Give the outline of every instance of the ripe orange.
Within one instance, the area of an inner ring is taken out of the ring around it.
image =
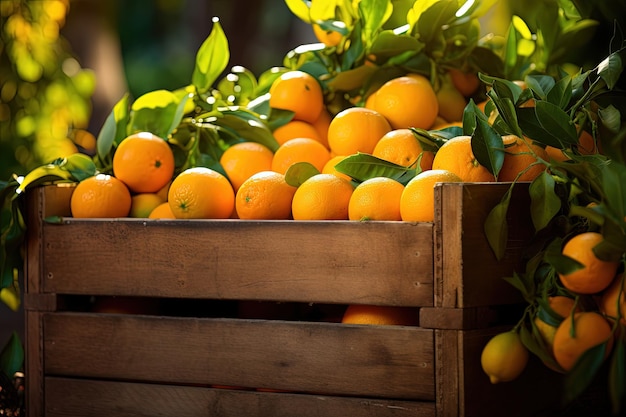
[[[468,97],[472,96],[478,89],[481,82],[476,73],[465,73],[457,69],[448,69],[448,73],[453,84],[456,88],[463,96]]]
[[[329,30],[325,30],[317,24],[312,24],[314,34],[318,41],[329,47],[337,46],[342,40],[342,36],[340,32]]]
[[[126,185],[115,177],[103,174],[99,174],[81,181],[76,187],[72,195],[70,203],[72,216],[78,218],[107,218],[124,217],[128,216],[131,206],[131,195]]]
[[[605,318],[601,315],[595,312],[581,312],[575,314],[573,318],[566,318],[558,327],[554,337],[553,348],[554,358],[566,372],[572,369],[582,354],[591,348],[608,341],[605,354],[605,358],[608,356],[612,348],[613,340],[611,336],[611,327]]]
[[[362,305],[355,304],[348,306],[342,318],[342,323],[347,324],[374,325],[401,325],[414,326],[418,325],[418,315],[415,309],[403,307],[390,306]]]
[[[388,132],[392,129],[385,117],[375,110],[359,107],[350,107],[338,113],[331,121],[328,130],[328,141],[331,151],[336,155],[351,155],[359,152],[371,154],[379,140]]]
[[[203,218],[212,219],[225,219],[230,217],[234,208],[235,193],[228,179],[216,171],[205,167],[197,167],[187,169],[181,173],[173,180],[168,193],[168,200],[173,214],[179,219]]]
[[[443,182],[462,182],[458,176],[451,172],[443,170],[433,170],[422,171],[409,181],[403,190],[400,201],[400,207],[401,219],[404,221],[411,221],[434,222],[434,187],[436,183]]]
[[[396,129],[385,134],[378,142],[373,150],[372,155],[390,162],[407,167],[415,167],[421,154],[420,166],[422,171],[428,170],[432,168],[432,162],[434,158],[434,153],[429,151],[424,151],[420,142],[410,129]]]
[[[503,164],[498,176],[498,181],[502,182],[521,181],[532,181],[546,169],[545,165],[539,163],[530,167],[533,163],[537,162],[538,158],[545,160],[550,159],[544,148],[533,143],[530,139],[524,138],[520,138],[514,135],[506,135],[502,137],[505,148],[505,156]],[[518,174],[521,174],[518,179]]]
[[[597,154],[599,151],[598,145],[591,134],[584,130],[579,135],[578,143],[575,146],[578,152],[583,155],[588,155]],[[545,150],[548,156],[556,161],[562,162],[571,159],[566,155],[564,154],[562,150],[552,146],[546,146]]]
[[[113,170],[115,177],[125,183],[131,191],[138,193],[153,193],[158,191],[170,181],[174,173],[175,165],[173,152],[165,140],[148,132],[141,132],[129,136],[122,141],[115,151],[113,158]]]
[[[270,149],[263,145],[255,142],[242,142],[233,145],[226,149],[220,158],[220,162],[230,181],[235,192],[236,192],[243,182],[255,173],[272,169],[271,168],[274,155]]]
[[[618,317],[618,310],[621,317],[620,322],[624,325],[626,325],[626,279],[624,278],[624,274],[620,274],[615,277],[610,285],[605,289],[599,302],[600,310],[603,314],[610,318],[615,319]]]
[[[154,219],[174,219],[176,218],[173,213],[169,204],[166,200],[158,206],[153,209],[147,218]]]
[[[312,123],[314,127],[318,133],[320,141],[326,148],[330,149],[328,142],[328,131],[332,117],[329,111],[325,107],[320,114],[320,115],[316,121]]]
[[[131,201],[131,207],[129,217],[138,218],[148,218],[153,209],[161,204],[166,201],[156,193],[140,193],[132,196]]]
[[[569,317],[575,305],[575,300],[572,298],[564,296],[553,296],[548,298],[549,308],[555,313],[563,319],[565,319]],[[552,325],[541,319],[541,318],[538,314],[534,320],[536,327],[547,346],[552,349],[554,337],[557,327]],[[575,310],[580,313],[580,307]]]
[[[336,165],[348,156],[344,156],[340,155],[339,156],[335,156],[330,159],[325,165],[320,173],[328,174],[332,174],[338,176],[347,180],[347,181],[351,181],[351,177],[345,174],[339,172],[335,169],[335,165]]]
[[[299,186],[293,197],[292,206],[292,213],[294,220],[348,220],[348,213],[349,201],[354,189],[351,183],[344,179],[331,174],[319,174],[311,177]]]
[[[271,166],[271,170],[285,174],[289,167],[294,164],[300,162],[309,162],[321,172],[324,166],[331,159],[329,150],[316,140],[308,138],[296,138],[287,141],[277,149],[274,155]]]
[[[403,185],[397,181],[386,177],[375,177],[364,181],[355,188],[349,202],[349,220],[378,220],[397,221],[401,220],[400,209],[400,198],[404,189]]]
[[[324,101],[323,92],[321,87],[317,80],[311,75],[305,72],[297,70],[292,70],[281,74],[272,84],[269,91],[270,94],[269,107],[274,108],[293,111],[295,120],[301,120],[312,123],[318,118],[323,109]]]
[[[299,120],[292,120],[275,129],[273,132],[274,137],[280,146],[290,139],[299,138],[310,138],[322,143],[322,139],[318,131],[313,124]]]
[[[256,173],[246,180],[237,191],[235,199],[235,205],[238,216],[241,219],[286,220],[291,217],[291,207],[293,196],[297,188],[290,185],[286,182],[283,174],[268,170]]]
[[[471,136],[459,136],[450,139],[443,144],[436,152],[433,162],[432,169],[441,169],[449,171],[457,175],[463,182],[491,182],[495,181],[495,177],[483,166],[476,160],[471,147]]]
[[[584,267],[568,274],[563,274],[559,273],[560,280],[564,287],[575,293],[582,294],[594,294],[606,289],[615,277],[619,262],[609,261],[605,261],[597,258],[592,249],[598,244],[603,241],[603,237],[600,233],[594,232],[585,232],[576,235],[566,242],[562,250],[562,254],[571,258],[581,263]]]
[[[375,92],[375,97],[369,100],[372,109],[382,114],[389,122],[393,129],[408,128],[412,127],[425,129],[429,129],[434,123],[439,111],[439,107],[437,97],[430,82],[427,78],[417,74],[412,74],[408,76],[399,77],[388,81]]]
[[[444,80],[440,88],[436,93],[439,111],[437,115],[449,122],[457,122],[462,121],[464,110],[467,104],[465,97],[457,89],[450,81]]]

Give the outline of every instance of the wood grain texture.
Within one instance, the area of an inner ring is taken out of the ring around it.
[[[83,380],[50,377],[46,379],[46,394],[47,398],[46,417],[108,417],[114,415],[118,417],[155,416],[197,417],[201,416],[222,417],[320,417],[435,417],[434,402],[413,402],[364,398],[338,397],[308,394],[274,393],[263,393],[248,391],[108,381]]]
[[[415,327],[346,325],[341,324],[229,319],[191,319],[105,314],[54,313],[44,315],[45,374],[50,375],[176,383],[225,385],[401,399],[434,400],[433,331]]]
[[[82,220],[68,219],[61,225],[45,224],[44,261],[45,291],[53,293],[151,296],[226,299],[247,299],[328,303],[352,303],[417,306],[433,304],[432,225],[397,222],[319,222],[226,220],[218,221],[148,221],[133,219],[101,220]]]

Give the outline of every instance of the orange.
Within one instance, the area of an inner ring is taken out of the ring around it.
[[[548,303],[551,310],[558,315],[561,319],[565,319],[569,317],[575,305],[575,300],[572,298],[564,296],[553,296],[548,298]],[[534,320],[536,327],[547,346],[552,349],[554,337],[557,328],[541,319],[539,315],[537,315]],[[581,311],[580,308],[576,308],[577,312]]]
[[[483,166],[476,160],[471,147],[471,136],[459,136],[450,139],[443,144],[436,152],[433,162],[432,169],[441,169],[449,171],[457,175],[463,182],[491,182],[495,181],[495,177]]]
[[[299,186],[294,195],[292,203],[292,214],[294,220],[347,220],[349,201],[354,189],[350,182],[344,179],[331,174],[318,174],[309,178]]]
[[[414,326],[418,325],[418,315],[415,309],[403,307],[390,306],[362,305],[355,304],[348,306],[342,318],[342,323],[347,324],[374,325],[405,325]]]
[[[436,93],[438,104],[438,115],[449,122],[457,122],[462,121],[464,110],[467,104],[465,97],[459,92],[452,83],[445,79],[440,88]]]
[[[328,174],[332,174],[338,176],[347,180],[351,182],[351,177],[336,170],[334,166],[347,157],[348,156],[344,156],[340,155],[339,156],[335,156],[330,159],[325,165],[320,173]]]
[[[481,82],[477,75],[477,74],[470,72],[466,73],[454,68],[448,70],[449,77],[453,84],[456,88],[463,96],[468,97],[472,96],[478,89]]]
[[[349,220],[378,220],[397,221],[401,220],[400,209],[400,198],[404,189],[404,185],[393,179],[385,177],[375,177],[364,181],[355,188],[349,202]]]
[[[316,140],[308,138],[296,138],[287,141],[277,149],[274,155],[271,166],[271,170],[285,174],[289,167],[294,164],[300,162],[309,162],[321,172],[324,166],[331,159],[329,150]]]
[[[153,209],[161,204],[166,201],[156,193],[140,193],[132,196],[131,201],[131,207],[129,217],[138,218],[148,218]]]
[[[175,165],[173,152],[165,140],[148,132],[141,132],[129,136],[123,140],[116,149],[113,158],[113,172],[115,177],[125,183],[131,191],[138,193],[153,193],[158,191],[170,181],[174,173]]]
[[[270,170],[271,168],[274,155],[272,151],[264,145],[254,142],[242,142],[233,145],[226,149],[220,158],[220,162],[230,181],[235,191],[236,192],[243,182],[255,173],[262,171]]]
[[[261,219],[265,220],[274,219],[278,220],[282,219],[285,220],[291,218],[291,207],[292,201],[296,188],[290,185],[286,182],[283,174],[268,170],[256,173],[246,180],[239,189],[236,194],[235,203],[237,214],[240,219]]]
[[[370,102],[372,109],[382,114],[389,122],[393,129],[408,128],[412,127],[425,129],[429,129],[434,123],[439,111],[437,96],[430,82],[427,78],[417,74],[395,78],[386,82],[375,92],[375,96]]]
[[[168,200],[173,214],[179,219],[201,218],[214,219],[225,219],[230,217],[234,208],[235,193],[228,179],[218,172],[206,167],[197,167],[187,169],[181,173],[173,180],[168,193]]]
[[[317,24],[312,24],[314,34],[318,41],[322,43],[328,47],[333,47],[338,45],[342,41],[342,36],[340,32],[329,30],[325,30]]]
[[[313,124],[299,120],[292,120],[275,129],[273,133],[274,137],[280,146],[290,139],[303,137],[313,139],[323,144],[320,134]]]
[[[572,369],[582,354],[591,348],[608,341],[606,348],[605,359],[609,354],[612,347],[611,327],[606,319],[601,315],[595,312],[581,312],[575,314],[573,318],[566,318],[558,327],[554,337],[553,352],[555,359],[564,370],[568,371]]]
[[[432,168],[432,162],[434,158],[434,153],[429,151],[424,151],[420,142],[410,129],[396,129],[385,134],[378,142],[373,150],[372,155],[390,162],[407,167],[415,167],[421,154],[420,166],[422,171],[428,170]]]
[[[448,122],[443,119],[437,118],[441,120],[436,121],[432,128],[429,130],[441,130],[450,127],[463,127],[463,125],[461,121],[453,122]]]
[[[339,112],[331,121],[328,130],[328,141],[331,151],[336,155],[351,155],[359,152],[371,154],[379,140],[388,132],[392,130],[386,118],[381,114],[375,110],[359,107],[350,107]]]
[[[613,261],[605,261],[597,258],[592,249],[598,244],[603,241],[603,237],[600,233],[594,232],[584,232],[576,235],[566,242],[562,250],[562,254],[571,258],[581,263],[583,267],[568,274],[559,274],[562,285],[567,289],[575,293],[582,294],[594,294],[606,289],[615,277],[619,262]]]
[[[300,120],[312,123],[318,118],[323,109],[324,103],[323,92],[319,83],[313,76],[305,72],[298,70],[292,70],[281,74],[272,84],[269,91],[270,94],[269,107],[274,108],[293,111],[295,120]]]
[[[407,183],[402,193],[400,201],[400,207],[401,219],[404,221],[409,221],[434,222],[434,185],[440,182],[462,182],[458,176],[451,172],[443,170],[435,170],[433,169],[419,173]]]
[[[506,135],[502,137],[505,148],[505,156],[503,164],[498,176],[498,181],[502,182],[521,181],[532,181],[544,171],[546,167],[540,163],[533,165],[540,158],[547,161],[549,157],[544,148],[533,143],[530,139],[524,138],[520,138],[514,135]]]
[[[72,216],[78,218],[107,218],[124,217],[128,216],[131,206],[131,195],[126,185],[118,179],[112,176],[104,174],[99,174],[81,181],[76,187],[72,195],[70,203]]]
[[[162,199],[164,202],[165,200],[166,202],[169,189],[169,187],[171,183],[171,181],[168,181],[160,190],[156,192]]]
[[[149,214],[148,218],[153,219],[175,219],[175,217],[168,202],[167,201],[162,203],[153,209]]]
[[[317,119],[312,123],[314,127],[318,133],[321,143],[326,147],[330,149],[328,142],[328,131],[332,117],[329,111],[324,108]]]
[[[618,310],[621,317],[620,322],[624,325],[626,325],[626,279],[624,278],[624,274],[620,274],[615,277],[610,285],[605,289],[599,302],[600,310],[604,315],[615,320],[618,316]]]
[[[590,155],[599,153],[598,145],[591,134],[584,130],[580,134],[576,148],[580,154],[585,155]],[[548,156],[552,159],[559,162],[563,162],[570,159],[561,149],[551,146],[546,146],[545,150]]]

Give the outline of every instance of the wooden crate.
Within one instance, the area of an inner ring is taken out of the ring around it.
[[[485,341],[516,318],[521,296],[502,279],[520,264],[522,248],[531,235],[527,190],[519,186],[513,196],[509,244],[504,261],[496,262],[483,233],[484,218],[508,188],[508,184],[447,184],[436,187],[436,221],[432,223],[403,222],[75,219],[67,217],[72,186],[45,186],[31,192],[27,199],[26,308],[26,359],[28,416],[136,416],[378,416],[445,417],[550,415],[558,408],[558,377],[533,361],[518,381],[492,386],[480,368],[479,357]],[[366,326],[339,324],[336,319],[306,320],[275,317],[242,318],[228,310],[232,304],[264,301],[307,309],[320,306],[335,312],[349,304],[374,304],[413,307],[420,326]],[[83,306],[98,296],[154,299],[171,308],[137,314],[93,313]],[[529,393],[550,392],[545,397],[533,394],[534,401],[526,401]]]

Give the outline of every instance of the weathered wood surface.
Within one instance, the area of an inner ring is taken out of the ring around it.
[[[434,397],[433,330],[401,326],[373,326],[235,319],[204,319],[157,317],[118,314],[48,313],[43,315],[44,327],[45,374],[49,375],[191,384],[206,384],[262,388],[356,396],[433,401]]]

